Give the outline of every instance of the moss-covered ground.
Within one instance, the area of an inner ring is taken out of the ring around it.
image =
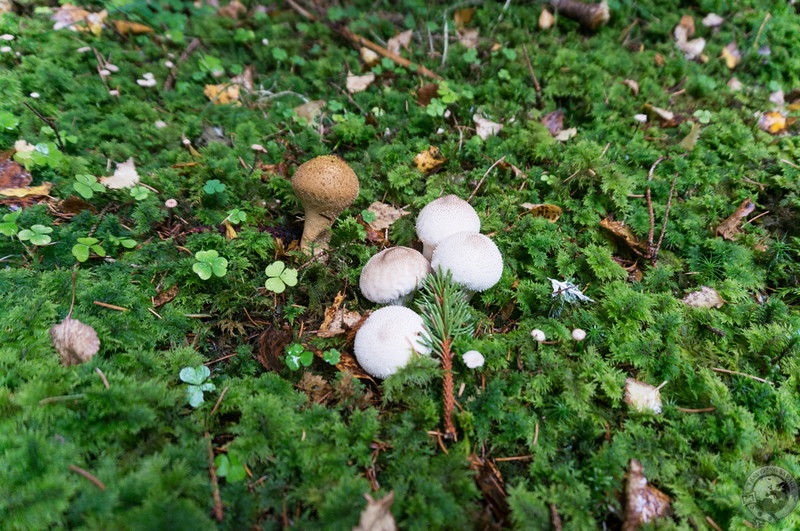
[[[14,159],[28,165],[32,179],[21,187],[53,186],[43,193],[0,198],[0,511],[4,529],[350,529],[367,503],[394,491],[391,511],[401,529],[616,529],[626,520],[625,485],[631,458],[641,462],[650,484],[671,498],[671,512],[654,523],[659,529],[741,529],[753,518],[740,499],[747,475],[760,466],[777,465],[800,479],[800,316],[798,312],[800,161],[794,120],[800,77],[798,12],[790,2],[672,2],[613,0],[610,23],[591,34],[563,16],[547,31],[537,26],[543,3],[328,2],[303,4],[316,22],[290,4],[247,2],[239,10],[186,2],[94,2],[81,7],[109,15],[96,33],[53,28],[56,3],[20,0],[1,16],[0,70],[0,179],[10,179]],[[487,363],[475,371],[454,359],[456,441],[441,440],[443,391],[439,365],[419,362],[383,382],[353,377],[352,333],[318,338],[325,311],[341,293],[344,307],[361,314],[376,308],[357,289],[361,266],[383,246],[417,246],[414,216],[429,201],[447,192],[468,198],[505,258],[501,283],[469,301],[477,332],[461,345],[482,352]],[[360,195],[335,223],[327,258],[312,261],[297,248],[304,212],[288,180],[299,164],[322,153],[342,156],[360,177]],[[96,329],[101,350],[87,363],[63,367],[47,331],[68,314],[75,276],[74,318]],[[413,30],[400,55],[442,77],[439,81],[384,57],[369,67],[338,26],[383,45],[402,31]],[[626,378],[661,387],[662,413],[638,412],[623,401]],[[672,31],[689,14],[706,48],[693,60],[678,49]],[[367,231],[368,207],[376,200],[409,211],[384,232]],[[298,283],[279,294],[265,288],[267,266],[278,260],[299,272]],[[95,183],[131,157],[141,181],[133,188],[109,189]],[[210,370],[203,401],[192,406],[180,371],[205,364]],[[719,307],[691,307],[681,300],[706,285],[726,301]],[[553,290],[550,278],[576,284],[593,302],[571,302]],[[433,145],[446,161],[434,171],[422,172],[413,158]],[[198,251],[215,251],[228,262],[203,280]],[[557,205],[563,213],[555,222],[530,209],[524,203]],[[376,76],[364,90],[348,92],[347,73]],[[562,140],[556,139],[541,120],[563,111]],[[718,231],[718,226],[749,198],[753,212]],[[239,87],[238,99],[224,104],[229,93],[204,95],[205,86]],[[481,138],[474,116],[502,125],[498,133]],[[636,239],[620,238],[599,223],[624,222]],[[295,371],[287,365],[287,349],[312,352]],[[796,511],[769,528],[800,529]],[[712,11],[725,19],[717,28],[700,23]],[[306,101],[320,112],[309,120],[297,114]],[[111,20],[137,22],[155,30],[118,25]],[[537,343],[529,332],[543,330],[548,342]],[[587,331],[583,342],[571,339],[575,327]]]

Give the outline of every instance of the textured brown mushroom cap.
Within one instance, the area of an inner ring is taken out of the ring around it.
[[[368,260],[363,268],[360,277],[360,288],[362,293],[368,300],[380,304],[403,304],[405,298],[415,291],[430,271],[430,264],[419,251],[406,247],[398,246],[382,250]]]
[[[311,209],[315,210],[321,215],[332,220],[336,217],[355,200],[359,192],[359,182],[355,173],[345,161],[333,155],[325,155],[316,157],[300,165],[291,180],[293,188],[307,210]]]

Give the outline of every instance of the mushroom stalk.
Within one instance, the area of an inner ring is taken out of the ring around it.
[[[608,4],[605,0],[598,3],[586,3],[575,0],[551,0],[551,3],[556,11],[566,17],[579,22],[582,27],[587,30],[594,31],[608,22],[610,18],[610,12]]]

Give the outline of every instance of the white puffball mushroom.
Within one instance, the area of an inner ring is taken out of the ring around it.
[[[538,329],[533,329],[530,334],[534,340],[540,343],[544,342],[546,340],[546,336],[544,332],[542,330]]]
[[[578,342],[583,341],[586,337],[586,332],[582,329],[577,328],[578,329],[573,329],[571,334],[573,339]]]
[[[455,282],[462,284],[468,296],[492,288],[502,277],[503,265],[501,253],[492,240],[483,234],[470,232],[461,232],[452,235],[442,241],[435,249],[432,258],[431,265],[434,272],[439,268],[445,271],[450,271]]]
[[[446,238],[456,233],[463,232],[479,233],[480,229],[480,220],[474,208],[466,201],[454,195],[448,195],[439,198],[429,203],[419,212],[416,222],[416,228],[417,236],[423,244],[423,254],[427,260],[431,260],[434,249]]]
[[[408,247],[398,246],[382,250],[368,260],[361,272],[360,279],[360,288],[363,295],[369,300],[375,303],[393,305],[404,305],[413,295],[423,280],[430,272],[430,264],[421,253]]]
[[[473,369],[481,367],[484,365],[485,359],[483,355],[479,351],[471,350],[466,352],[462,355],[462,359],[468,368]]]
[[[425,331],[422,317],[414,311],[402,306],[387,306],[374,311],[357,331],[354,343],[354,352],[359,365],[372,376],[383,379],[393,374],[408,363],[414,353],[428,355],[432,351],[422,343]]]

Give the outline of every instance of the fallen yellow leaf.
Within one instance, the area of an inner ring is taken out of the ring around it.
[[[786,128],[787,123],[786,118],[783,114],[777,111],[771,111],[763,114],[758,124],[761,129],[772,134],[777,134]]]
[[[435,146],[429,146],[428,149],[416,155],[413,160],[418,169],[424,173],[428,173],[437,169],[444,164],[447,160],[441,153],[440,149]]]
[[[32,187],[16,188],[10,188],[0,189],[0,195],[11,197],[19,197],[17,198],[32,196],[44,196],[48,195],[52,187],[52,183],[46,182],[41,185]]]
[[[223,104],[238,103],[240,93],[240,89],[239,85],[226,83],[224,84],[210,85],[205,85],[204,93],[212,102],[212,103],[221,105]]]
[[[149,33],[153,33],[154,31],[151,27],[137,22],[122,20],[110,20],[117,32],[124,36],[129,34],[138,35]]]
[[[237,238],[237,234],[234,228],[230,222],[230,221],[226,219],[223,223],[225,227],[225,236],[227,240],[231,240]]]
[[[534,217],[543,217],[552,223],[554,223],[559,219],[563,212],[560,206],[552,204],[539,204],[523,203],[521,206],[527,210],[519,216],[529,214]]]

